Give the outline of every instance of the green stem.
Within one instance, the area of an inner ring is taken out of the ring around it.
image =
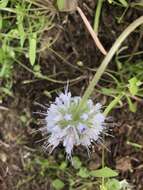
[[[104,111],[104,114],[106,117],[109,113],[116,105],[121,99],[123,97],[123,93],[122,93],[118,95],[107,107]],[[106,148],[102,147],[102,168],[104,168],[105,162],[105,149]],[[103,188],[105,184],[105,180],[103,176],[102,178],[102,184]],[[105,135],[103,135],[103,141],[105,139]]]
[[[84,104],[87,100],[93,91],[96,84],[97,84],[105,70],[111,60],[116,52],[119,48],[124,40],[128,37],[128,35],[132,32],[139,26],[142,24],[143,24],[143,16],[140,17],[130,24],[122,33],[115,42],[104,59],[101,64],[93,78],[86,90],[84,94],[76,111],[75,116],[79,111],[80,113],[80,111]]]
[[[123,96],[123,94],[119,94],[115,99],[111,101],[111,102],[104,111],[104,115],[107,116],[109,113],[117,104],[121,99]]]
[[[98,33],[99,23],[101,12],[102,7],[104,0],[98,0],[97,6],[95,14],[94,25],[94,30],[97,34]]]
[[[106,167],[105,166],[105,150],[103,146],[102,148],[102,168]],[[104,186],[105,182],[104,177],[102,177],[102,186]],[[103,135],[103,139],[105,139],[105,135]]]

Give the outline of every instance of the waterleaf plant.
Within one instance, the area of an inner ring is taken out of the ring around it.
[[[65,89],[65,92],[60,94],[50,106],[47,110],[46,117],[46,124],[45,128],[41,129],[45,132],[50,133],[48,140],[44,144],[46,149],[50,149],[51,153],[61,142],[65,148],[65,150],[69,159],[72,160],[72,153],[74,146],[78,146],[81,145],[85,147],[88,151],[93,142],[99,141],[100,143],[101,138],[101,134],[103,134],[105,130],[105,118],[112,109],[117,104],[124,94],[122,93],[111,102],[104,111],[102,114],[101,107],[101,103],[94,104],[90,97],[90,96],[94,90],[94,88],[100,79],[106,68],[113,57],[123,42],[131,32],[135,30],[137,27],[143,23],[143,15],[137,19],[131,24],[127,27],[115,42],[103,60],[95,75],[86,90],[82,97],[76,96],[78,97],[72,97],[71,93],[68,90],[68,88]],[[133,83],[137,83],[134,78]],[[133,90],[130,84],[130,88]]]

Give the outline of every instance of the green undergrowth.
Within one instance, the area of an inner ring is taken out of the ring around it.
[[[89,169],[87,165],[85,166],[78,156],[74,156],[72,159],[73,164],[72,166],[65,160],[63,155],[59,153],[58,158],[58,163],[52,156],[48,156],[48,160],[47,158],[42,158],[38,156],[33,157],[33,159],[29,160],[25,165],[25,171],[31,173],[31,179],[29,180],[36,180],[40,182],[40,178],[42,178],[48,181],[54,189],[59,190],[63,189],[63,188],[71,190],[77,189],[80,190],[86,189],[87,190],[96,189],[100,186],[102,190],[102,185],[101,178],[104,177],[105,181],[105,187],[103,187],[108,189],[106,190],[118,190],[122,189],[122,186],[120,181],[114,178],[118,176],[118,172],[107,167],[105,167],[101,169],[95,170],[93,169]],[[17,188],[22,188],[22,187],[27,181],[29,177],[24,177],[26,178],[22,180],[17,184]]]
[[[1,45],[0,54],[0,77],[2,81],[2,84],[0,88],[1,91],[0,96],[1,102],[3,97],[8,96],[13,96],[12,88],[13,86],[13,75],[15,71],[16,65],[18,64],[25,69],[25,72],[29,72],[33,74],[36,78],[46,78],[46,76],[43,76],[41,72],[40,64],[38,60],[39,54],[42,50],[48,48],[52,44],[54,39],[49,38],[45,47],[41,47],[41,42],[42,36],[44,32],[49,30],[55,25],[53,24],[54,12],[55,10],[47,4],[47,6],[42,4],[37,1],[23,0],[22,1],[16,0],[1,0],[0,3],[0,47]],[[28,64],[24,63],[28,62]]]
[[[42,74],[41,69],[39,58],[39,54],[43,49],[50,48],[54,42],[55,39],[53,39],[49,36],[48,43],[43,47],[41,47],[42,35],[45,31],[50,30],[54,25],[54,18],[56,10],[47,0],[47,4],[43,3],[40,3],[40,1],[24,0],[20,1],[16,0],[0,0],[0,40],[1,44],[0,55],[0,77],[1,81],[0,92],[0,98],[1,102],[7,96],[13,96],[13,76],[16,68],[18,64],[25,69],[25,72],[33,74],[35,78],[38,78],[46,80],[57,83],[60,82]],[[128,55],[128,58],[124,53],[125,58],[123,60],[122,57],[123,51],[122,51],[116,55],[114,62],[117,67],[116,71],[107,71],[108,79],[104,80],[109,84],[110,88],[108,86],[107,88],[103,87],[100,92],[108,96],[117,97],[122,91],[124,95],[124,98],[129,105],[129,110],[135,112],[137,108],[136,104],[137,96],[141,97],[143,96],[142,83],[142,60],[133,61],[127,61],[134,55]],[[127,7],[132,7],[136,8],[136,6],[142,7],[140,3],[129,3],[125,0],[108,0],[109,4],[121,7],[125,9]],[[65,1],[58,1],[60,7]],[[100,24],[100,19],[97,23]]]
[[[51,48],[56,39],[49,36],[47,44],[43,47],[41,45],[44,32],[51,30],[54,26],[54,20],[57,10],[50,4],[40,3],[40,1],[22,0],[1,0],[0,3],[0,103],[9,96],[14,99],[13,87],[15,82],[13,78],[17,65],[25,69],[25,72],[33,74],[35,79],[40,78],[51,82],[52,83],[59,83],[61,82],[48,76],[43,75],[41,71],[40,57],[39,53],[47,48]],[[82,163],[79,157],[73,157],[73,168],[65,159],[61,154],[60,160],[62,161],[57,163],[53,155],[45,159],[41,156],[34,155],[33,158],[29,159],[24,167],[24,171],[30,175],[19,181],[16,186],[17,189],[21,189],[23,185],[28,182],[31,183],[32,180],[44,180],[44,183],[48,178],[51,187],[57,190],[64,189],[62,188],[73,190],[73,189],[86,190],[98,189],[103,190],[119,190],[123,189],[120,180],[118,180],[118,172],[107,167],[103,167],[98,170],[92,170]],[[142,73],[143,63],[141,56],[143,52],[132,52],[128,56],[124,48],[121,48],[116,54],[113,60],[114,65],[113,69],[107,69],[102,78],[100,86],[96,88],[96,92],[101,93],[106,96],[116,99],[122,94],[123,98],[119,102],[120,108],[127,104],[130,112],[136,112],[138,104],[142,101],[143,95],[143,77]],[[108,2],[103,1],[103,7],[105,2],[112,7],[117,6],[123,10],[123,15],[119,18],[115,18],[120,28],[120,20],[123,24],[126,11],[131,7],[134,9],[141,9],[143,6],[142,1],[135,3],[129,3],[125,0],[108,0]],[[27,125],[27,117],[23,116],[20,118],[24,125]],[[98,24],[102,27],[99,19],[95,25],[96,30],[98,30]],[[97,68],[88,68],[94,74]],[[79,68],[84,72],[86,71],[87,67]],[[61,1],[59,6],[63,6],[63,1]],[[141,28],[136,32],[140,34]],[[99,14],[98,17],[100,19]]]
[[[100,91],[99,89],[99,92],[107,96],[113,97],[117,97],[118,95],[122,93],[124,97],[122,101],[120,101],[121,108],[126,101],[131,112],[136,112],[137,110],[137,105],[141,100],[142,102],[143,92],[143,85],[142,87],[143,81],[142,71],[143,61],[141,60],[135,61],[131,62],[133,61],[128,62],[120,60],[117,55],[117,57],[115,59],[115,64],[116,62],[118,72],[113,71],[109,71],[105,74],[108,76],[108,80],[104,79],[102,80],[110,86],[111,87],[102,87]]]

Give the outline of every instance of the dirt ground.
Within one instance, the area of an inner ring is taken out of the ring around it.
[[[26,190],[39,190],[52,189],[50,185],[50,179],[35,177],[34,172],[38,172],[37,168],[31,171],[25,169],[26,163],[34,157],[39,155],[48,159],[48,155],[44,153],[36,142],[42,136],[33,134],[31,130],[41,127],[39,120],[40,116],[33,114],[33,112],[42,109],[34,103],[48,104],[56,95],[56,90],[63,90],[64,84],[48,82],[45,80],[36,80],[30,83],[25,83],[22,81],[33,80],[33,75],[27,72],[17,64],[13,75],[14,87],[13,85],[14,98],[9,97],[5,98],[4,103],[5,109],[0,109],[0,190],[13,190],[17,189]],[[95,46],[83,23],[77,13],[68,14],[66,13],[60,13],[55,19],[56,26],[51,31],[45,33],[43,37],[43,44],[46,42],[47,36],[57,36],[57,40],[52,47],[54,51],[66,58],[62,61],[50,48],[41,53],[39,57],[42,71],[45,75],[53,75],[57,74],[56,80],[61,81],[74,80],[69,87],[73,95],[82,95],[94,73],[90,68],[97,68],[104,57]],[[116,109],[110,114],[113,118],[113,126],[111,133],[114,137],[106,137],[106,144],[109,150],[105,156],[106,163],[109,167],[114,168],[120,171],[120,179],[125,179],[133,185],[135,190],[143,190],[143,148],[136,148],[129,144],[128,141],[137,143],[143,146],[143,104],[138,103],[138,108],[136,113],[131,113],[126,104],[121,108]],[[105,3],[102,13],[99,32],[99,36],[105,47],[108,50],[119,35],[132,21],[143,14],[143,10],[135,9],[130,8],[125,15],[123,22],[119,25],[114,18],[123,15],[123,9],[109,4]],[[97,168],[101,166],[101,148],[96,148],[86,163],[89,168]],[[96,3],[92,0],[86,0],[81,6],[90,22],[93,23],[94,13]],[[134,51],[135,43],[136,45],[140,34],[135,32],[125,41],[124,45],[128,45],[128,49],[126,53]],[[99,100],[104,104],[109,101],[107,97],[101,95],[95,90],[92,97],[95,102]],[[109,67],[116,71],[116,67],[113,60]],[[85,152],[78,153],[80,157],[86,158]],[[143,44],[139,43],[137,50],[143,49]],[[79,67],[79,61],[84,65]],[[140,55],[135,59],[141,59]],[[26,58],[24,63],[28,65]],[[51,92],[52,98],[47,92]],[[101,82],[102,86],[107,85]],[[58,150],[54,152],[56,156]]]

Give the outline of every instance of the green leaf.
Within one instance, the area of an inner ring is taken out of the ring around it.
[[[100,190],[108,190],[106,186],[103,184],[104,185],[100,185]]]
[[[40,72],[40,66],[41,65],[38,64],[34,65],[33,70],[35,72],[41,73]]]
[[[133,146],[133,147],[142,149],[143,147],[142,145],[132,142],[128,141],[127,140],[127,144]]]
[[[7,88],[3,87],[1,87],[0,90],[6,94],[7,95],[13,97],[13,95],[11,91]]]
[[[118,173],[115,171],[107,167],[105,167],[103,168],[98,170],[92,171],[90,173],[91,176],[96,177],[102,177],[106,178],[118,176]]]
[[[18,23],[18,29],[20,37],[20,44],[22,48],[25,40],[25,33],[22,22],[20,23]]]
[[[60,190],[64,188],[65,185],[64,182],[59,179],[55,179],[52,183],[52,185],[56,190]]]
[[[82,164],[79,158],[77,157],[73,157],[73,166],[75,169],[79,169],[80,168]]]
[[[2,29],[3,25],[3,19],[1,13],[0,15],[0,31]]]
[[[90,173],[87,169],[87,168],[82,167],[77,174],[79,176],[83,178],[87,178],[90,177]]]
[[[114,179],[109,179],[105,185],[107,189],[108,190],[120,190],[121,189],[120,184],[120,182],[118,180]]]
[[[32,66],[34,65],[36,57],[36,52],[37,38],[37,34],[36,33],[32,33],[30,36],[29,41],[29,56],[30,62]]]
[[[129,6],[128,5],[127,1],[125,0],[117,0],[125,7]],[[111,4],[115,2],[114,0],[109,0],[107,1]]]
[[[0,3],[0,8],[6,8],[9,0],[1,0]]]
[[[139,87],[142,83],[135,77],[134,77],[129,80],[129,84],[128,87],[130,92],[133,96],[137,94],[139,89]]]
[[[24,29],[23,22],[24,18],[24,14],[23,11],[24,13],[23,7],[22,7],[19,5],[16,6],[16,11],[17,17],[16,15],[17,21],[18,33],[20,37],[20,44],[22,48],[26,37],[26,35]]]
[[[46,159],[42,159],[36,158],[35,160],[36,164],[40,165],[42,168],[48,168],[49,166],[49,161]]]
[[[62,11],[65,7],[65,0],[57,0],[57,5],[59,10]]]
[[[133,103],[130,97],[126,96],[128,103],[130,111],[134,113],[137,111],[137,102]]]
[[[110,4],[113,3],[113,0],[108,0],[108,1]]]
[[[65,169],[66,171],[67,166],[67,162],[63,161],[59,167],[60,169],[64,171]]]
[[[105,116],[109,114],[110,111],[114,108],[115,108],[115,106],[119,103],[123,96],[123,94],[120,94],[112,100],[109,104],[104,111],[104,114]]]
[[[110,95],[114,95],[119,93],[119,90],[111,88],[110,89],[108,88],[104,88],[104,86],[101,90],[102,93],[109,96]]]
[[[23,25],[23,18],[20,16],[17,17],[18,20],[17,25],[20,38],[20,44],[22,48],[24,43],[26,37],[24,36],[26,36],[25,33]]]
[[[126,0],[118,0],[124,7],[128,7],[128,4]]]
[[[13,47],[12,49],[9,45],[8,47],[6,44],[1,47],[3,48],[0,48],[0,63],[1,67],[0,72],[0,77],[5,78],[9,78],[11,76],[12,72],[13,64],[12,65],[13,61],[11,58],[15,58],[15,53],[13,49]]]

